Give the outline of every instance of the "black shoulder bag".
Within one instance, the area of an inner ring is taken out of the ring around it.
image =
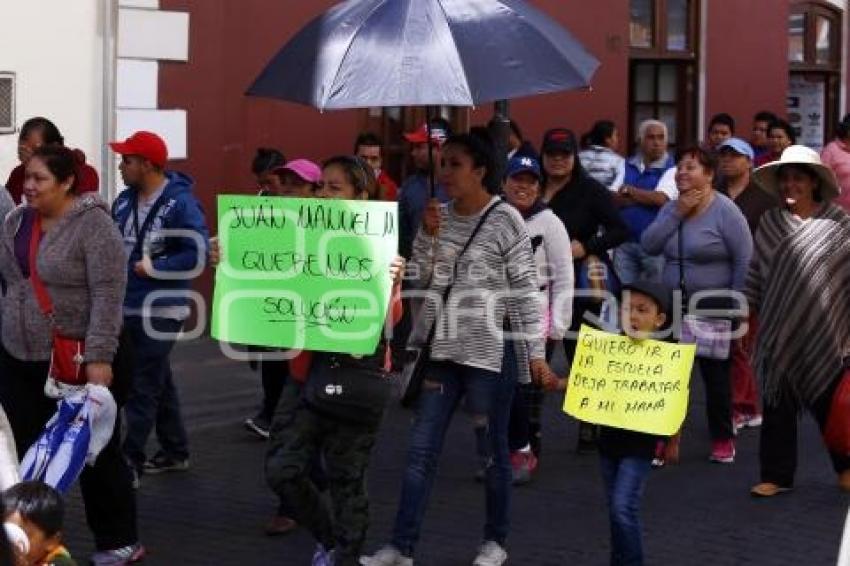
[[[392,374],[385,370],[385,364],[387,348],[386,342],[381,342],[373,355],[359,357],[338,353],[314,352],[303,392],[303,401],[307,407],[317,413],[332,419],[350,424],[374,426],[380,423],[387,403],[393,392]]]
[[[438,308],[427,337],[424,343],[419,345],[408,345],[405,355],[405,361],[400,377],[401,401],[402,406],[410,407],[419,397],[424,379],[424,370],[430,358],[430,350],[441,313]],[[443,291],[442,296],[441,306],[445,306],[447,302],[454,283],[457,277],[458,264],[461,257],[466,252],[490,213],[502,203],[501,199],[489,207],[481,216],[477,224],[463,247],[455,257],[452,280]]]

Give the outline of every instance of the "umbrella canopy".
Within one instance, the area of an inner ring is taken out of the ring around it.
[[[334,7],[308,24],[273,58],[248,90],[246,94],[281,99],[325,109],[392,106],[471,106],[493,101],[586,87],[599,64],[570,33],[546,15],[521,0],[348,0]]]

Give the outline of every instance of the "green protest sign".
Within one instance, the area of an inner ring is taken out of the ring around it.
[[[218,200],[218,224],[222,258],[216,274],[212,319],[212,336],[219,340],[242,344],[358,354],[374,353],[383,330],[392,286],[388,267],[397,253],[397,207],[396,203],[320,199],[219,195]]]

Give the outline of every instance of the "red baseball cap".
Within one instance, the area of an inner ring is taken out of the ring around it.
[[[160,167],[164,167],[168,159],[168,153],[166,145],[162,138],[153,132],[145,131],[138,131],[133,134],[123,142],[110,142],[110,146],[112,150],[121,155],[134,155],[142,157],[148,160],[155,165]]]
[[[411,143],[425,143],[429,140],[428,133],[428,128],[427,124],[422,124],[417,130],[403,134],[406,140]],[[446,141],[448,134],[444,128],[438,126],[432,125],[430,139],[433,144],[439,146]]]

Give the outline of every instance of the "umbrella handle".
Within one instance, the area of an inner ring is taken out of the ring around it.
[[[432,106],[426,106],[426,125],[428,154],[429,176],[429,198],[434,200],[436,191],[435,188],[435,167],[432,142],[432,126],[431,122],[432,118]],[[436,258],[437,244],[438,240],[435,234],[431,240],[432,253],[431,255],[432,261],[431,265],[432,275],[436,265]]]
[[[432,106],[426,106],[426,122],[428,155],[429,175],[429,195],[431,199],[435,198],[435,172],[433,151],[432,142],[432,130],[431,126],[432,114],[431,116]]]

